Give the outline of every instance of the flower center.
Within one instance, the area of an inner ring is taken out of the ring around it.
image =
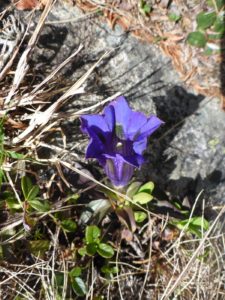
[[[116,145],[116,150],[118,153],[122,153],[123,151],[123,143],[120,141],[118,141]]]

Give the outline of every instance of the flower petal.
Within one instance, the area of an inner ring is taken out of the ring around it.
[[[86,151],[86,158],[93,158],[100,159],[102,155],[105,151],[105,146],[102,142],[98,137],[97,135],[92,134],[92,137]]]
[[[110,106],[113,107],[115,116],[115,120],[114,122],[117,127],[116,130],[117,136],[122,139],[128,139],[132,140],[141,127],[147,122],[147,118],[143,113],[139,112],[132,111],[132,110],[129,106],[125,98],[121,96],[111,103]]]
[[[139,167],[143,164],[144,160],[143,156],[135,153],[133,155],[127,156],[123,156],[125,162],[127,162],[129,164],[133,165],[135,167]]]
[[[107,124],[110,132],[113,132],[115,127],[115,113],[114,109],[112,105],[107,105],[109,106],[106,106],[103,112],[104,113],[103,116],[105,120],[105,121]]]
[[[133,143],[133,149],[136,154],[141,155],[142,155],[142,154],[147,147],[147,138],[143,138],[139,140],[138,140]]]
[[[137,134],[136,138],[135,139],[136,141],[140,141],[140,140],[145,138],[149,136],[163,124],[164,122],[155,116],[153,115],[151,116],[150,116],[146,123],[142,126]]]
[[[127,123],[127,129],[126,136],[131,140],[133,140],[137,133],[138,132],[139,132],[142,127],[146,124],[148,119],[147,118],[143,113],[139,112],[132,112],[130,118]]]
[[[117,153],[115,157],[107,158],[105,163],[104,168],[106,174],[109,178],[114,186],[121,187],[126,186],[129,182],[133,174],[135,168],[134,166],[127,163],[121,155],[118,154]]]
[[[110,131],[106,122],[103,116],[101,115],[84,115],[80,117],[81,121],[81,128],[82,132],[90,135],[90,132],[94,132],[93,131],[97,133],[100,132],[106,132]]]
[[[111,106],[114,108],[116,120],[116,123],[122,124],[126,124],[127,121],[132,113],[132,111],[128,105],[127,101],[126,100],[123,96],[119,96],[121,97],[117,97],[114,101],[110,103],[110,107]]]

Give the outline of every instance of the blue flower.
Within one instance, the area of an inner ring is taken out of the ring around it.
[[[135,169],[140,167],[144,161],[143,152],[147,146],[147,138],[163,123],[160,119],[153,115],[146,117],[143,113],[132,111],[124,97],[120,96],[105,107],[103,114],[93,115],[83,115],[81,118],[81,128],[82,132],[89,135],[90,141],[86,153],[86,158],[96,158],[103,167],[105,172],[114,186],[119,187],[126,186],[129,182]]]

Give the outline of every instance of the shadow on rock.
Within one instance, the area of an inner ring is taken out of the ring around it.
[[[43,53],[39,55],[38,61],[41,62],[51,64],[51,63],[54,59],[60,50],[63,45],[67,35],[68,31],[65,27],[46,26],[38,41],[37,47],[38,45],[39,49],[43,49]]]
[[[189,116],[197,115],[199,106],[204,97],[200,95],[197,96],[186,92],[181,86],[175,86],[168,91],[166,96],[154,97],[153,100],[156,106],[157,114],[166,124],[150,138],[150,142],[148,150],[146,152],[147,163],[143,166],[141,176],[143,180],[152,180],[157,185],[157,197],[161,200],[169,199],[170,200],[179,200],[182,202],[185,197],[188,196],[188,200],[192,202],[196,197],[200,189],[200,175],[196,178],[192,177],[180,176],[175,181],[172,176],[171,176],[179,163],[182,164],[182,160],[178,156],[176,151],[174,155],[168,152],[167,150],[172,147],[182,148],[182,144],[179,144],[171,146],[171,143],[178,134],[187,120]],[[204,183],[208,179],[201,179],[202,188],[204,188]]]

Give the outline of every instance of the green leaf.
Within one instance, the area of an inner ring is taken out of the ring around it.
[[[50,210],[50,206],[47,200],[42,200],[34,199],[30,201],[28,201],[28,202],[31,207],[36,210],[40,212],[48,212]]]
[[[127,189],[126,194],[129,198],[132,198],[134,194],[136,194],[141,185],[141,182],[135,182],[131,183]]]
[[[143,185],[139,188],[138,193],[143,192],[150,194],[152,194],[152,193],[154,189],[154,183],[150,181],[151,182],[148,182]]]
[[[150,13],[152,9],[150,5],[146,4],[142,7],[142,9],[145,14],[149,14]]]
[[[206,0],[207,5],[211,7],[214,7],[213,0]]]
[[[2,182],[7,180],[6,179],[6,178],[4,170],[0,169],[0,187],[1,189]]]
[[[61,294],[62,292],[65,278],[63,273],[59,272],[55,272],[55,281],[57,289]]]
[[[86,247],[86,251],[87,255],[91,256],[95,255],[96,252],[98,247],[98,244],[94,243],[90,243],[92,244],[88,244]]]
[[[171,12],[172,13],[169,13],[168,17],[170,21],[174,22],[178,22],[181,18],[181,16],[175,13]]]
[[[99,238],[101,234],[101,232],[99,228],[97,226],[93,225],[94,226],[87,226],[85,232],[85,239],[87,244],[97,243],[99,242]]]
[[[225,0],[218,0],[214,1],[216,2],[217,9],[220,10],[225,6]]]
[[[109,245],[104,243],[100,243],[98,246],[98,247],[97,251],[99,255],[105,258],[109,258],[113,257],[114,253],[114,252],[113,248]]]
[[[27,298],[28,297],[23,297],[18,295],[14,298],[12,299],[15,300],[26,300]]]
[[[225,23],[224,16],[222,15],[218,15],[218,17],[217,17],[215,22],[213,28],[214,31],[220,33],[224,33],[225,31]]]
[[[134,214],[135,220],[137,223],[141,223],[147,218],[147,214],[145,212],[141,211],[135,211]]]
[[[223,38],[223,33],[216,33],[212,34],[208,34],[208,40],[218,40]]]
[[[106,197],[106,199],[98,199],[100,200],[104,200],[108,199],[118,201],[119,198],[117,194],[113,191],[107,190],[106,188],[102,187],[98,187],[98,191],[99,191],[105,195]],[[98,200],[93,200],[96,201]]]
[[[216,20],[216,12],[214,11],[212,12],[200,12],[197,16],[196,18],[197,22],[197,28],[203,30],[209,28],[213,25]]]
[[[89,219],[94,218],[96,223],[99,223],[102,219],[107,213],[110,210],[111,206],[110,201],[106,199],[97,199],[99,200],[94,200],[88,203],[81,215],[79,222],[82,224],[86,224],[91,220]]]
[[[82,247],[78,249],[78,253],[82,256],[84,256],[88,253],[87,252],[86,246],[84,247]]]
[[[148,193],[144,192],[141,192],[133,196],[133,201],[136,205],[136,203],[141,204],[141,205],[146,204],[152,200],[153,198],[153,196]]]
[[[37,196],[39,192],[39,187],[36,185],[34,185],[29,192],[26,200],[29,201],[30,201],[34,200]]]
[[[101,272],[105,274],[117,274],[119,270],[116,266],[112,266],[112,267],[108,265],[104,265],[101,269]]]
[[[35,255],[36,256],[44,256],[46,251],[48,251],[50,245],[50,241],[46,240],[37,240],[33,241],[29,241],[29,246],[31,253]]]
[[[140,4],[140,8],[141,10],[144,14],[148,14],[152,11],[152,7],[147,3],[145,2],[147,1],[141,0]]]
[[[5,151],[3,150],[1,151],[0,149],[0,166],[2,166],[5,160],[6,156]]]
[[[206,0],[206,2],[209,6],[213,7],[217,10],[221,10],[225,4],[225,0]]]
[[[135,232],[136,228],[136,225],[133,211],[131,207],[127,206],[123,206],[122,208],[117,208],[115,211],[120,221],[126,225],[131,231],[131,232]]]
[[[199,228],[203,228],[204,230],[208,230],[209,228],[209,222],[205,219],[202,217],[193,217],[191,220],[191,224],[197,226],[199,226]]]
[[[18,153],[14,151],[7,151],[8,156],[14,159],[24,159],[25,157],[25,155]]]
[[[76,267],[72,269],[69,273],[70,276],[73,277],[79,277],[81,274],[81,268],[80,267]]]
[[[204,55],[209,56],[213,54],[213,50],[211,48],[207,47],[208,48],[204,49]]]
[[[85,283],[84,283],[83,279],[82,279],[79,277],[75,277],[74,279],[73,277],[72,283],[72,287],[77,296],[85,296],[87,294],[88,290]]]
[[[174,221],[173,224],[177,226],[178,229],[183,230],[185,227],[185,231],[196,235],[199,237],[203,236],[202,235],[202,230],[208,230],[209,226],[209,225],[208,221],[201,217],[194,217],[192,218],[180,221]]]
[[[4,139],[4,124],[6,117],[4,117],[0,119],[0,148],[1,150],[5,147],[3,147]]]
[[[77,226],[76,222],[75,222],[72,220],[65,220],[61,221],[61,226],[63,229],[64,230],[67,232],[74,232],[76,230]]]
[[[23,223],[24,229],[29,231],[36,225],[37,221],[35,218],[33,218],[26,214],[24,214]],[[38,235],[39,234],[35,235],[38,236]]]
[[[6,208],[6,201],[5,201],[1,199],[0,202],[0,211]]]
[[[202,230],[198,227],[200,226],[195,226],[191,224],[190,224],[188,228],[188,231],[193,234],[199,237],[200,239],[202,236]]]
[[[22,176],[21,182],[21,186],[23,193],[23,195],[26,201],[28,198],[29,193],[33,187],[33,186],[32,182],[30,178],[26,176],[24,176],[23,178]]]
[[[19,210],[23,207],[21,207],[20,203],[18,203],[17,199],[13,198],[9,198],[5,200],[8,208],[14,210]]]
[[[192,32],[188,35],[187,39],[187,41],[190,45],[200,48],[204,48],[207,42],[207,41],[205,36],[206,35],[198,31],[194,31],[196,32]]]
[[[69,195],[66,200],[66,202],[73,204],[76,204],[78,199],[79,199],[80,195],[76,193],[75,194]]]

